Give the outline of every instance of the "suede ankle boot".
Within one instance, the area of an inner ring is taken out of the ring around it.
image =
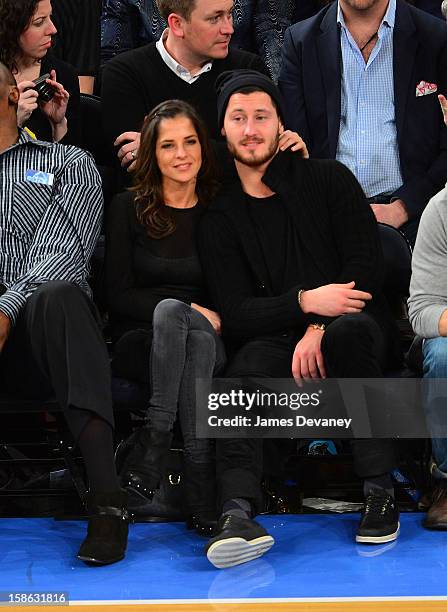
[[[148,427],[142,427],[131,435],[122,445],[122,449],[116,453],[117,469],[119,473],[122,486],[145,499],[151,500],[160,483],[161,477],[164,471],[165,461],[172,442],[172,432],[161,432]]]
[[[81,560],[90,565],[105,565],[114,563],[124,558],[127,545],[128,533],[127,492],[122,490],[111,492],[96,492],[89,493],[87,505],[89,516],[87,536],[82,543],[77,556]]]
[[[204,464],[192,462],[186,456],[184,460],[185,480],[185,494],[190,514],[187,523],[188,528],[195,529],[200,536],[211,537],[215,534],[218,517],[217,510],[215,466],[213,462]]]

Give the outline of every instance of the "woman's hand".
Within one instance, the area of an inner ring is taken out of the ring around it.
[[[291,151],[299,153],[301,157],[305,158],[309,158],[309,155],[307,147],[305,143],[298,133],[294,132],[290,130],[285,130],[281,135],[280,133],[279,147],[282,152],[290,148]]]
[[[221,321],[220,317],[218,313],[194,303],[191,303],[191,308],[192,308],[199,312],[208,319],[215,331],[217,335],[221,335]]]
[[[38,94],[36,90],[32,89],[34,86],[34,82],[30,81],[22,81],[18,86],[20,96],[18,105],[17,120],[18,126],[21,127],[26,123],[33,112],[38,106]]]
[[[50,79],[45,80],[54,90],[54,97],[48,102],[40,102],[40,106],[43,112],[51,123],[53,131],[53,138],[55,141],[59,141],[64,137],[68,130],[66,118],[66,111],[70,95],[61,84],[57,82],[57,77],[56,73],[53,69],[50,74]]]

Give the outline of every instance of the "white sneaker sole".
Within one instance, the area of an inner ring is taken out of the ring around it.
[[[220,569],[227,568],[253,560],[258,558],[268,551],[274,544],[273,536],[267,535],[248,541],[240,537],[235,537],[226,539],[213,543],[207,552],[207,557],[211,564]]]
[[[400,523],[398,523],[397,529],[394,533],[383,536],[376,536],[378,537],[370,536],[366,536],[356,535],[356,542],[361,543],[381,544],[384,543],[391,542],[397,539],[400,531]]]

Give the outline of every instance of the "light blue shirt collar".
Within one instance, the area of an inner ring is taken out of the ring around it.
[[[396,0],[389,0],[388,8],[382,20],[380,28],[384,24],[393,29],[395,24],[396,4]],[[337,4],[337,23],[346,30],[347,28],[344,18],[342,10],[339,1]]]

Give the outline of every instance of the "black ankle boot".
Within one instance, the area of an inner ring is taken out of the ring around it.
[[[142,427],[131,435],[120,447],[117,451],[116,456],[117,471],[119,472],[122,486],[145,499],[152,500],[155,491],[159,486],[161,477],[163,473],[165,460],[172,441],[172,432],[161,432],[148,427]]]
[[[206,464],[200,464],[192,462],[186,458],[184,459],[185,481],[185,493],[190,515],[187,522],[188,529],[195,529],[200,536],[211,537],[215,534],[218,518],[216,502],[216,490],[215,467],[214,463]]]
[[[89,493],[88,504],[89,519],[87,536],[81,545],[77,557],[89,565],[105,565],[114,563],[124,558],[127,545],[128,531],[127,496],[127,492],[123,490],[112,492]]]

